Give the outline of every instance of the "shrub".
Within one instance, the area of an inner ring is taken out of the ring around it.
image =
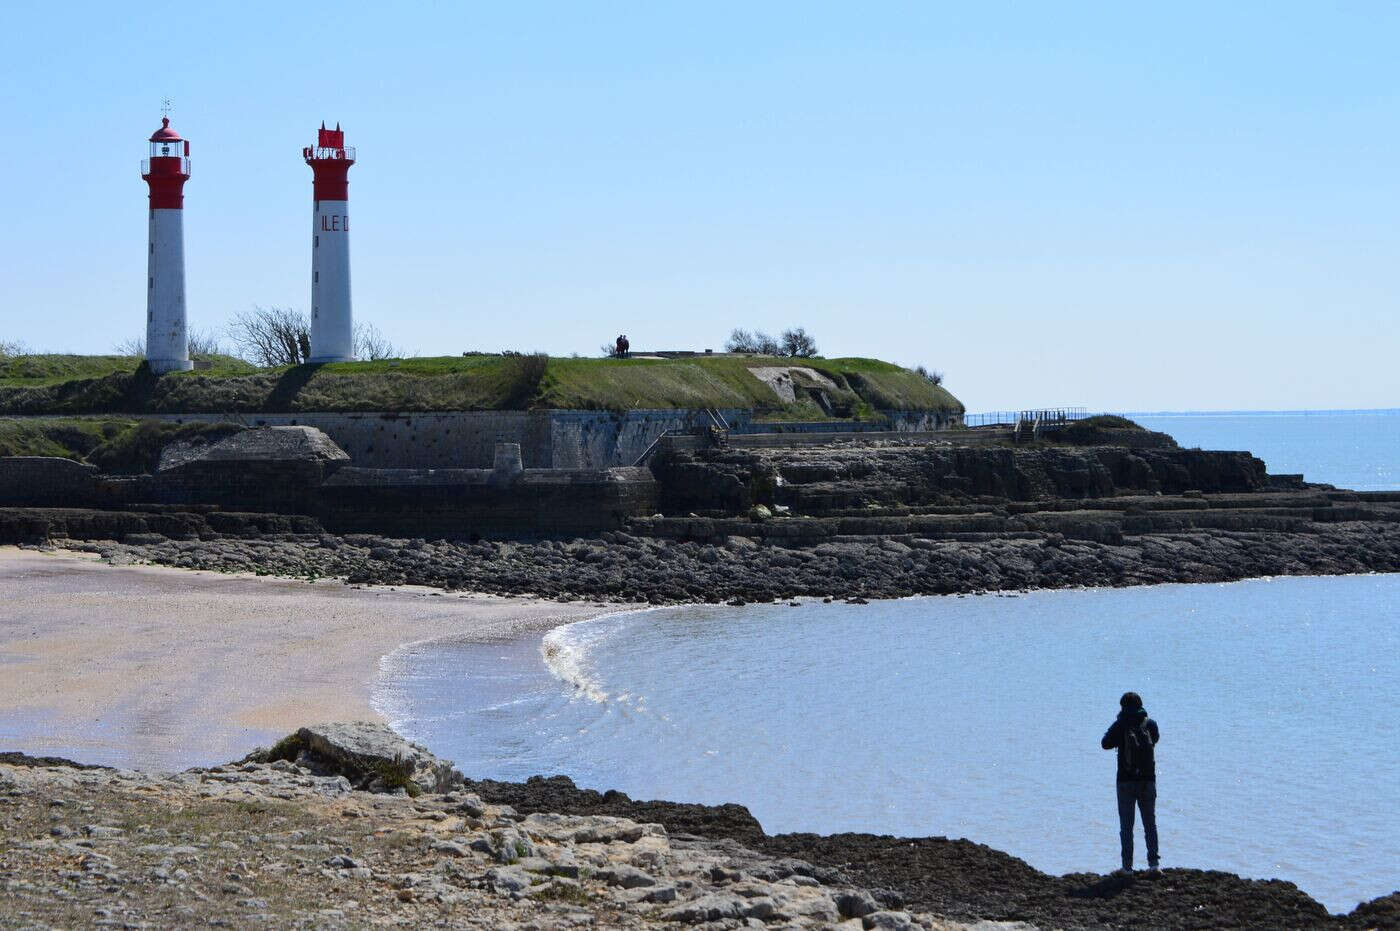
[[[400,756],[396,756],[393,760],[376,760],[372,765],[372,770],[388,790],[392,791],[403,788],[410,797],[418,797],[423,790],[412,779],[412,766]]]
[[[942,384],[944,377],[943,371],[931,370],[922,365],[918,365],[912,370],[917,374],[924,378],[937,387]]]
[[[507,351],[502,353],[503,359],[502,371],[505,384],[504,408],[525,407],[535,398],[539,391],[548,367],[549,356],[543,352],[523,353],[516,351]]]

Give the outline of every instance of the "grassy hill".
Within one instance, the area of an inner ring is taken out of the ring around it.
[[[472,355],[258,369],[230,357],[209,357],[199,370],[156,377],[127,356],[13,356],[0,358],[0,415],[76,415],[166,413],[232,413],[389,410],[410,411],[533,409],[622,410],[652,408],[744,408],[771,419],[874,418],[883,410],[963,410],[961,403],[942,387],[905,368],[872,359],[792,359],[722,355],[675,359],[580,359],[519,355]],[[837,385],[824,388],[832,412],[825,412],[809,394],[799,389],[795,402],[785,402],[749,368],[798,365],[820,372]]]
[[[125,355],[110,355],[90,356],[63,354],[38,354],[12,355],[0,354],[0,387],[40,387],[78,380],[96,379],[115,374],[133,374],[142,361],[137,357]],[[246,374],[258,371],[255,366],[234,357],[222,355],[194,356],[195,367],[203,373]]]

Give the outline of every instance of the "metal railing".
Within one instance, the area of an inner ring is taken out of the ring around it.
[[[190,160],[188,157],[178,156],[179,165],[179,174],[188,177],[190,174]],[[141,159],[141,173],[143,177],[151,175],[151,166],[152,158]],[[164,160],[176,159],[177,156],[157,156],[157,158]]]
[[[339,160],[354,161],[356,157],[355,147],[345,146],[343,147],[308,147],[304,149],[304,158],[312,160]]]
[[[1073,421],[1086,419],[1090,414],[1086,407],[1044,407],[1014,411],[995,411],[963,415],[964,426],[973,427],[1000,425],[1013,426],[1023,422],[1038,423],[1042,426],[1068,423]]]

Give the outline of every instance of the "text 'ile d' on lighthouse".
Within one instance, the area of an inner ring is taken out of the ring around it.
[[[338,123],[334,130],[327,130],[323,122],[318,134],[317,146],[303,148],[304,159],[313,171],[313,260],[311,342],[311,362],[350,361],[353,357],[353,327],[350,284],[348,198],[348,170],[355,160],[355,150],[344,145],[344,135]]]
[[[142,161],[142,176],[149,188],[149,228],[146,357],[151,370],[157,374],[192,369],[188,354],[183,235],[183,186],[190,176],[189,143],[170,127],[169,118],[162,118],[162,127],[150,137],[150,156]]]

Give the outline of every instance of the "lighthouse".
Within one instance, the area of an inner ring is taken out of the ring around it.
[[[355,160],[355,149],[344,145],[344,134],[337,123],[335,130],[328,130],[322,122],[316,146],[303,148],[304,159],[313,171],[313,214],[311,362],[350,361],[353,357],[353,329],[350,282],[348,196],[348,170]]]
[[[155,374],[192,369],[188,354],[183,239],[183,186],[190,176],[189,143],[170,127],[169,117],[162,117],[162,127],[150,137],[150,155],[142,163],[142,176],[149,188],[149,229],[147,306],[146,360]]]

